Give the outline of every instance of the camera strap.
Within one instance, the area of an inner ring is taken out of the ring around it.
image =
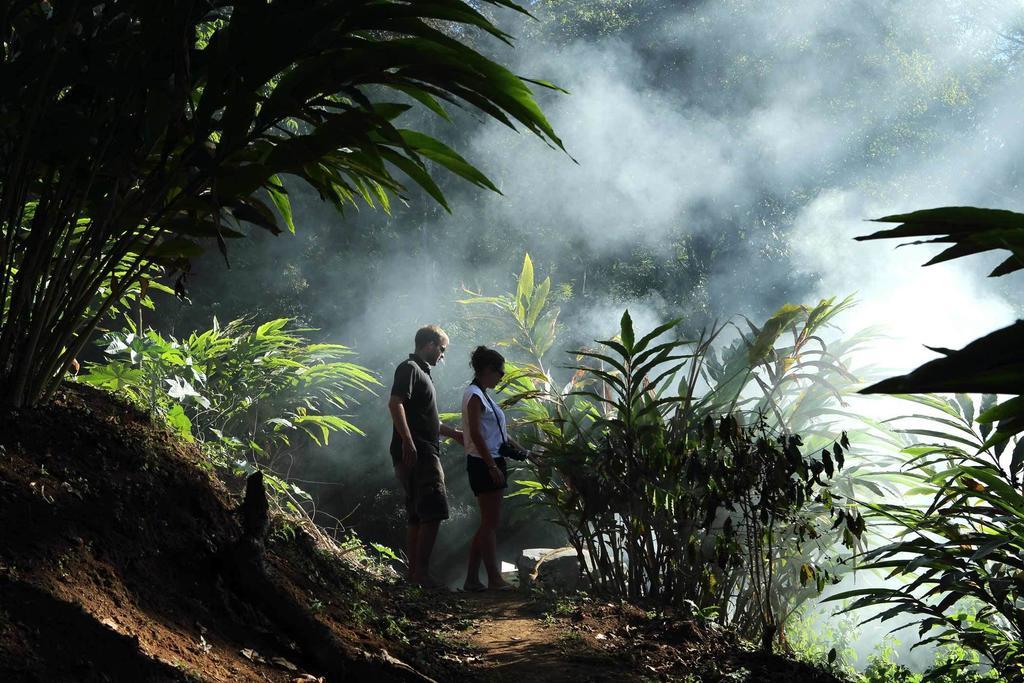
[[[495,405],[484,388],[478,384],[476,384],[486,398],[492,409],[492,414],[493,414],[501,436],[503,444],[509,443],[503,426],[496,407]]]

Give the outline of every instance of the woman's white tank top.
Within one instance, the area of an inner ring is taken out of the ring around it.
[[[465,390],[462,403],[462,429],[464,436],[464,445],[466,453],[470,456],[480,458],[476,446],[472,441],[468,427],[468,414],[467,410],[470,399],[474,396],[478,396],[482,404],[481,421],[481,433],[493,458],[501,457],[498,452],[503,440],[502,431],[508,429],[504,413],[496,401],[489,400],[482,389],[474,384],[470,384]]]

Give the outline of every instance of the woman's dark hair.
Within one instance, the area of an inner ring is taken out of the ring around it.
[[[475,348],[471,354],[470,364],[476,374],[478,374],[488,369],[500,369],[503,365],[505,360],[503,356],[497,351],[482,345]]]

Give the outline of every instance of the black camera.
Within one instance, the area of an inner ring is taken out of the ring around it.
[[[498,454],[503,457],[519,461],[523,461],[527,459],[529,455],[529,452],[517,447],[509,442],[504,442],[499,446]]]

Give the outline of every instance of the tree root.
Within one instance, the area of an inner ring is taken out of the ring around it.
[[[243,531],[241,537],[226,553],[228,572],[233,584],[244,597],[260,608],[277,627],[296,643],[309,660],[329,676],[332,681],[355,680],[436,682],[384,651],[372,653],[343,641],[288,591],[264,561],[265,538],[269,525],[269,508],[261,472],[256,472],[247,478],[245,499],[240,509]]]

